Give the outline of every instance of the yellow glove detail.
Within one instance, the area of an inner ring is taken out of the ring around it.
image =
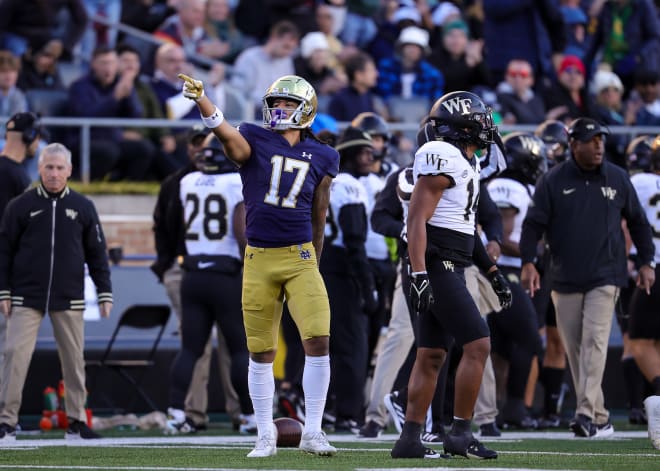
[[[182,89],[182,92],[185,97],[194,101],[198,101],[200,99],[204,96],[204,89],[202,81],[195,79],[184,74],[178,74],[178,77],[184,81]]]

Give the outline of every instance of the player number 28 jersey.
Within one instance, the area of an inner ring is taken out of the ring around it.
[[[180,185],[180,198],[184,214],[186,249],[189,255],[224,255],[241,259],[240,249],[234,234],[233,221],[235,206],[243,201],[241,178],[238,173],[214,174],[204,174],[200,172],[192,172],[182,179]]]
[[[444,175],[452,181],[453,185],[444,191],[428,224],[438,227],[452,230],[469,235],[474,235],[475,229],[475,214],[478,203],[479,191],[479,164],[477,159],[473,158],[472,164],[466,159],[458,148],[446,142],[438,141],[431,141],[420,147],[416,153],[413,168],[413,174],[415,185],[420,176],[428,176]]]
[[[654,262],[660,263],[660,176],[649,173],[639,173],[631,176],[631,181],[637,193],[638,197],[647,217],[652,229],[655,248]]]

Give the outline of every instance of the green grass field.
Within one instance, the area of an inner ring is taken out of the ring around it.
[[[231,435],[226,428],[213,427],[209,431],[195,435],[167,437],[156,431],[105,431],[103,440],[84,442],[64,441],[62,432],[22,435],[14,442],[0,444],[0,469],[97,470],[246,470],[250,469],[275,470],[333,470],[450,469],[555,470],[648,471],[660,470],[660,452],[653,449],[643,429],[618,431],[612,438],[599,440],[589,439],[576,439],[568,432],[545,433],[541,432],[504,432],[501,438],[488,440],[489,446],[499,452],[499,459],[489,461],[469,460],[457,457],[439,460],[392,460],[388,454],[397,435],[388,433],[377,440],[359,439],[350,435],[329,435],[330,440],[340,450],[335,457],[325,458],[305,454],[296,449],[280,448],[277,456],[264,459],[248,459],[244,456],[251,448],[255,437]],[[432,447],[442,451],[442,445]]]

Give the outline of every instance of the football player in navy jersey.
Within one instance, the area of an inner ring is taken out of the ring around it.
[[[393,458],[438,458],[440,454],[423,446],[420,437],[426,413],[434,393],[439,373],[452,340],[464,350],[455,375],[454,416],[452,426],[443,443],[445,452],[470,458],[491,459],[497,457],[497,453],[484,447],[471,433],[471,421],[490,347],[489,330],[465,284],[464,268],[474,263],[486,273],[502,306],[507,308],[511,303],[511,292],[507,282],[485,250],[476,229],[475,216],[479,195],[480,165],[475,152],[493,142],[497,130],[493,124],[491,111],[477,95],[460,91],[446,94],[434,103],[428,118],[437,137],[418,148],[413,165],[414,190],[411,197],[407,222],[408,249],[411,273],[410,303],[418,316],[418,349],[409,382],[406,418],[401,434],[391,453]]]
[[[321,427],[330,375],[329,347],[330,315],[328,296],[318,268],[317,256],[321,255],[331,182],[338,172],[339,156],[335,150],[318,140],[309,129],[317,113],[317,94],[310,84],[300,77],[292,75],[279,78],[267,89],[263,99],[263,126],[243,122],[237,129],[225,121],[222,113],[204,93],[203,82],[181,74],[184,96],[195,101],[205,124],[223,144],[226,154],[240,168],[246,212],[246,228],[247,244],[244,261],[242,303],[248,348],[250,353],[248,383],[258,429],[257,444],[247,457],[268,457],[276,454],[277,431],[273,423],[272,408],[275,386],[272,365],[275,355],[284,298],[299,330],[306,356],[302,380],[305,397],[306,421],[299,448],[307,452],[319,455],[332,455],[337,451],[328,441]]]

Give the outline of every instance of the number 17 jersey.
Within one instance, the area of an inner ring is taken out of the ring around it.
[[[315,189],[325,176],[329,175],[334,178],[338,174],[339,160],[338,154],[334,149],[311,138],[305,139],[293,146],[279,133],[248,123],[241,123],[239,131],[251,146],[252,153],[248,161],[240,168],[246,212],[246,235],[250,246],[257,247],[282,247],[310,242],[312,238],[311,216]]]

